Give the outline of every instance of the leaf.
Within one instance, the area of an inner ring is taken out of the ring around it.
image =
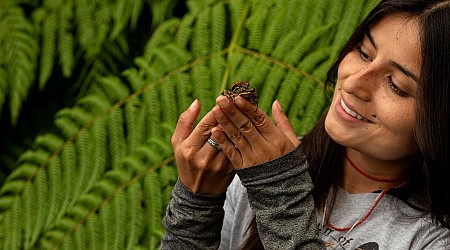
[[[138,29],[141,24],[140,3],[136,1],[117,1],[109,7],[96,1],[73,1],[72,7],[48,1],[45,9],[34,14],[36,28],[52,14],[56,17],[56,50],[46,56],[60,59],[63,76],[79,74],[80,95],[73,104],[59,110],[54,117],[55,128],[50,128],[35,139],[31,147],[19,157],[16,170],[10,175],[0,189],[0,244],[2,249],[42,248],[131,249],[157,249],[165,230],[161,223],[178,175],[173,149],[170,141],[180,114],[197,98],[202,103],[200,118],[215,105],[215,99],[223,89],[238,80],[249,80],[260,96],[260,107],[267,112],[275,99],[279,99],[298,134],[307,134],[330,104],[323,89],[327,71],[335,59],[336,54],[374,1],[363,1],[351,6],[345,1],[243,0],[220,1],[216,0],[187,1],[188,14],[162,21],[151,35],[141,56],[131,59],[125,29],[131,23]],[[8,81],[7,89],[9,101],[18,104],[26,98],[27,84],[11,87]],[[23,73],[36,68],[30,64],[24,63],[16,67],[21,74],[16,79],[29,81],[33,78]],[[30,55],[33,43],[23,39],[18,56]],[[172,4],[157,0],[148,5],[170,12]],[[11,67],[0,71],[0,90],[3,75],[9,75]],[[56,67],[49,64],[53,69],[41,69],[52,78]],[[16,37],[29,38],[29,33],[19,33]],[[70,36],[70,29],[75,29],[75,35]],[[76,26],[71,26],[69,20],[73,20]],[[96,10],[102,10],[101,14],[95,15]]]

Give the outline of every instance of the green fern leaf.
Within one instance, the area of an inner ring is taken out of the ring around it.
[[[137,244],[138,246],[139,240],[142,236],[144,232],[145,227],[144,220],[144,210],[141,204],[142,204],[143,195],[142,191],[142,187],[139,182],[134,182],[136,183],[131,184],[127,191],[127,218],[126,216],[128,222],[126,226],[127,234],[126,245],[126,249],[134,249]]]
[[[71,22],[73,18],[73,5],[72,1],[67,1],[62,7],[60,12],[58,16],[59,18],[58,41],[57,48],[58,46],[59,60],[61,65],[63,76],[67,78],[71,76],[75,65],[74,46],[75,46],[74,37],[71,31],[72,26]]]
[[[96,38],[95,32],[95,28],[93,18],[92,20],[93,7],[90,1],[86,0],[79,0],[74,2],[75,4],[75,18],[78,25],[77,27],[77,31],[79,34],[79,40],[82,46],[86,51],[88,57],[92,57],[97,54],[100,49],[96,47],[95,36]]]
[[[113,169],[119,168],[120,164],[121,158],[125,156],[127,152],[127,147],[126,141],[124,137],[123,118],[122,110],[116,109],[111,115],[108,120],[108,132],[110,139],[109,145],[108,146],[111,153],[111,165]]]
[[[40,65],[39,86],[41,90],[44,88],[53,70],[55,54],[56,49],[55,48],[56,40],[57,18],[55,14],[50,14],[44,22],[43,30],[43,34],[42,41],[43,41],[42,50],[40,61]]]
[[[147,207],[147,221],[149,233],[150,233],[149,238],[148,249],[155,249],[158,244],[159,244],[160,238],[156,237],[152,233],[152,231],[156,230],[162,227],[161,222],[163,214],[163,207],[161,191],[160,184],[157,173],[153,172],[144,178],[144,185],[145,203]]]
[[[147,43],[142,56],[130,61],[124,34],[118,32],[115,40],[102,41],[105,33],[110,34],[106,25],[110,11],[118,6],[84,0],[73,2],[72,14],[77,33],[72,39],[79,39],[73,46],[78,46],[75,62],[86,56],[88,62],[78,68],[82,93],[73,106],[60,110],[55,117],[56,130],[36,138],[32,150],[28,150],[19,157],[18,168],[7,179],[0,190],[0,244],[2,249],[47,248],[79,249],[157,249],[164,231],[161,221],[178,174],[170,141],[179,115],[197,98],[202,104],[201,117],[215,104],[215,98],[235,80],[249,80],[260,96],[260,107],[269,112],[271,103],[276,99],[280,100],[299,136],[309,131],[329,105],[323,90],[327,70],[335,58],[335,53],[344,42],[373,1],[365,1],[350,8],[344,1],[293,1],[237,0],[227,1],[207,0],[186,2],[190,12],[180,19],[174,18],[163,22],[155,31]],[[70,14],[62,14],[63,6],[49,2],[48,9],[35,13],[36,25],[46,19],[43,14],[58,10],[57,43],[61,66],[69,73],[71,59],[63,62],[61,29],[68,33]],[[26,84],[10,92],[9,71],[5,68],[8,96],[17,95],[16,102],[26,97]],[[130,7],[115,24],[135,22]],[[133,62],[135,66],[119,73],[123,65],[116,64],[115,60]],[[22,54],[31,54],[32,43],[22,42]],[[341,22],[335,15],[346,16],[348,28],[340,31]],[[19,67],[22,73],[34,67],[26,63]],[[132,6],[136,2],[115,2]],[[105,11],[97,16],[92,14],[97,10]],[[64,49],[68,53],[64,57],[70,58],[70,49]],[[32,79],[26,75],[23,80]]]
[[[111,30],[110,40],[114,40],[122,31],[126,26],[126,25],[130,18],[131,14],[129,6],[130,3],[133,4],[137,1],[119,0],[115,3],[113,10],[113,17],[114,25],[112,31]]]

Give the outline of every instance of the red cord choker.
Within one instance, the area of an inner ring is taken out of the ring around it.
[[[346,159],[355,170],[359,172],[359,173],[372,180],[382,182],[387,182],[389,183],[401,181],[403,179],[399,179],[398,177],[390,179],[382,178],[375,177],[368,174],[356,166],[350,159],[346,153],[345,156]]]

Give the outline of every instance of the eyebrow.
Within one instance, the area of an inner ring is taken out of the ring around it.
[[[419,77],[417,76],[411,71],[397,63],[391,60],[390,59],[390,64],[402,72],[402,73],[411,78],[418,83],[419,83]],[[372,35],[370,31],[371,30],[367,30],[364,32],[367,37],[371,43],[375,48],[376,49],[378,49],[375,40]]]
[[[372,35],[370,31],[371,30],[367,30],[366,29],[365,34],[368,38],[371,43],[375,48],[375,49],[379,49],[378,48]]]
[[[397,63],[391,60],[390,59],[390,64],[397,68],[399,70],[407,76],[411,78],[418,83],[419,83],[419,78],[413,73],[409,70],[405,68]]]

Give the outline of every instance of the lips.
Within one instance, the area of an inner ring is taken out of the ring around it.
[[[370,122],[369,120],[356,112],[347,107],[347,106],[342,99],[340,101],[341,105],[345,112],[351,116],[360,120],[362,120],[366,122]]]

